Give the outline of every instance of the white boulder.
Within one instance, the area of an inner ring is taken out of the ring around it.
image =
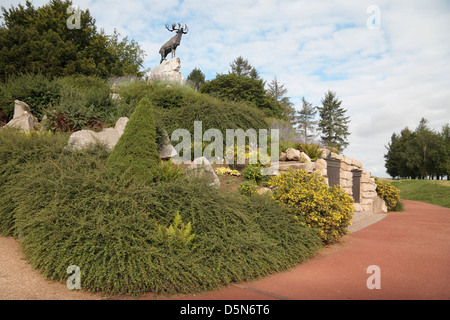
[[[190,165],[190,170],[196,174],[205,175],[210,182],[209,185],[212,186],[220,186],[220,181],[211,164],[207,158],[205,157],[201,157],[194,159],[194,160]]]
[[[179,58],[171,58],[173,59],[163,61],[160,65],[154,68],[148,78],[148,81],[157,80],[168,80],[172,81],[179,82],[184,85],[185,81],[182,75],[179,71],[181,67],[181,63]]]
[[[118,119],[116,123],[114,128],[106,128],[100,132],[96,132],[91,130],[82,130],[72,133],[69,139],[68,143],[68,147],[77,150],[84,149],[90,145],[97,144],[104,144],[110,151],[114,148],[124,131],[128,118],[123,117]]]
[[[32,115],[30,108],[26,103],[15,99],[15,105],[13,119],[6,124],[5,127],[21,129],[19,130],[26,131],[40,130],[41,127],[37,118]]]
[[[286,151],[286,159],[289,161],[299,161],[301,156],[301,152],[299,150],[292,148],[288,148]]]

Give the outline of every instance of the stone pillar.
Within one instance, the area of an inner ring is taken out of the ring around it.
[[[376,184],[374,178],[370,177],[370,172],[364,169],[361,174],[361,204],[363,211],[373,211],[373,204],[374,200],[377,196],[376,189]]]

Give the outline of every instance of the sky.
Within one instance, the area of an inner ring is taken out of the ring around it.
[[[210,0],[149,0],[135,1],[71,0],[82,10],[88,9],[96,21],[96,26],[111,35],[115,28],[120,34],[136,41],[146,53],[144,69],[154,69],[160,62],[159,48],[173,35],[164,26],[175,22],[188,25],[189,31],[182,39],[176,53],[181,61],[181,72],[185,78],[195,68],[199,68],[209,81],[219,73],[227,73],[233,60],[241,55],[255,67],[265,81],[269,83],[275,78],[288,90],[287,95],[299,110],[302,97],[319,107],[327,90],[334,90],[350,118],[348,146],[343,152],[345,156],[358,159],[373,176],[388,177],[384,165],[384,155],[392,134],[405,128],[416,129],[422,116],[428,120],[430,128],[439,131],[450,119],[450,0],[390,0],[326,0],[322,1],[292,0]],[[26,0],[0,0],[1,6],[7,7],[24,4]],[[48,0],[32,0],[35,7],[45,4]]]

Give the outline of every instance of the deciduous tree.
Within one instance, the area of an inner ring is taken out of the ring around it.
[[[69,0],[52,0],[47,4],[36,9],[30,1],[26,1],[25,6],[21,5],[7,9],[2,7],[3,22],[0,28],[0,80],[4,80],[9,75],[28,72],[41,73],[49,77],[62,76],[78,74],[100,76],[104,78],[115,76],[131,75],[142,76],[140,69],[143,64],[144,53],[135,41],[129,42],[127,38],[120,39],[117,32],[110,36],[106,35],[103,31],[98,32],[95,24],[95,20],[90,14],[89,10],[80,10],[80,27],[69,29],[67,22],[72,13],[66,11],[73,3]]]
[[[187,79],[189,81],[194,85],[194,89],[198,91],[200,87],[204,82],[205,84],[205,76],[203,72],[198,68],[194,68],[188,76]]]

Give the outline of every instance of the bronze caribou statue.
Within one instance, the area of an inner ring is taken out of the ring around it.
[[[172,58],[174,58],[176,49],[180,44],[181,39],[182,35],[187,33],[189,31],[187,26],[186,24],[182,27],[180,23],[178,23],[178,28],[176,28],[176,23],[172,23],[172,29],[169,29],[168,25],[166,23],[166,28],[171,32],[176,31],[176,35],[173,37],[162,46],[159,52],[161,55],[161,59],[160,63],[167,59],[165,59],[168,54],[168,53],[172,52]]]

